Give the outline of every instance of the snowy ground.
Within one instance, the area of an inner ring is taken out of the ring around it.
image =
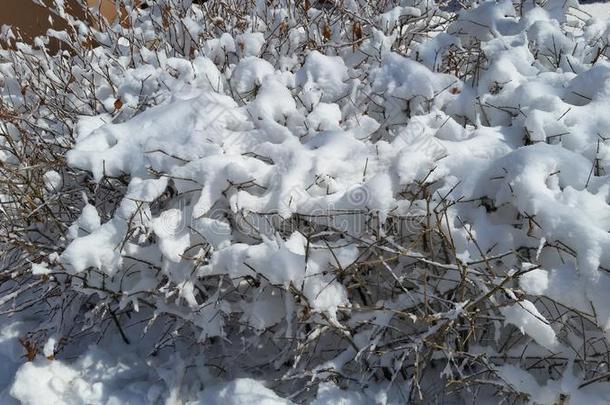
[[[353,0],[335,6],[333,2],[247,2],[234,7],[214,1],[184,9],[177,5],[131,10],[133,21],[95,32],[76,22],[73,34],[50,33],[73,44],[71,51],[56,57],[22,44],[2,53],[1,76],[0,200],[3,214],[0,298],[0,402],[4,404],[278,404],[519,403],[556,404],[610,404],[610,174],[610,5],[551,0],[541,3],[486,2],[454,15],[427,1],[366,2]]]

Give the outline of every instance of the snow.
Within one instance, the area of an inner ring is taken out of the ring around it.
[[[44,183],[47,191],[52,192],[56,192],[60,191],[63,185],[63,180],[61,174],[54,170],[50,170],[44,174]]]
[[[524,300],[520,302],[501,309],[503,315],[506,323],[512,324],[519,328],[522,333],[532,337],[540,345],[550,350],[557,348],[558,342],[554,331],[550,326],[547,320],[540,313],[532,302],[527,300]]]
[[[589,14],[592,18],[596,19],[605,20],[610,20],[610,5],[604,2],[600,2],[596,3],[581,4],[580,9]]]
[[[554,381],[541,385],[528,373],[523,370],[513,366],[505,365],[498,370],[498,376],[515,388],[530,395],[530,399],[533,403],[550,404],[555,403],[562,398],[568,398],[570,402],[578,403],[587,402],[594,404],[602,404],[607,402],[610,397],[610,392],[607,387],[586,387],[580,390],[579,386],[583,382],[569,373],[571,373],[570,369],[560,381]]]
[[[272,391],[259,382],[251,379],[244,378],[235,380],[229,383],[207,388],[201,392],[197,404],[224,405],[240,405],[246,402],[254,401],[254,403],[264,405],[290,405],[292,402],[279,397]]]
[[[241,59],[239,63],[235,68],[232,75],[231,81],[235,89],[238,93],[243,94],[254,92],[262,83],[264,78],[270,75],[273,75],[275,69],[270,63],[257,57],[250,56]]]
[[[35,275],[42,275],[49,274],[51,271],[48,267],[47,263],[42,263],[38,264],[34,263],[32,265],[32,274]]]
[[[3,135],[0,140],[0,212],[7,223],[0,233],[2,273],[0,296],[0,403],[49,403],[334,404],[468,402],[475,387],[480,402],[497,402],[498,396],[544,404],[610,401],[606,345],[610,339],[610,156],[608,107],[610,103],[610,6],[551,0],[543,4],[485,1],[457,10],[439,9],[435,3],[410,0],[382,3],[352,0],[336,7],[330,2],[252,2],[233,9],[227,5],[156,5],[133,11],[132,27],[116,25],[91,33],[84,25],[73,35],[95,35],[100,43],[54,57],[22,44],[13,52],[0,50],[1,62]],[[44,75],[32,73],[32,63],[39,64]],[[20,86],[26,77],[36,91]],[[24,124],[9,114],[18,111]]]
[[[296,74],[296,80],[299,85],[303,87],[304,91],[303,97],[305,98],[304,103],[312,108],[320,101],[327,102],[334,102],[345,94],[347,86],[344,81],[348,80],[348,72],[344,62],[341,58],[324,55],[318,51],[313,51],[306,56],[304,65]]]
[[[63,404],[102,403],[109,404],[132,403],[143,404],[157,399],[159,391],[153,382],[137,383],[134,379],[147,377],[147,371],[145,365],[134,355],[124,355],[120,360],[114,359],[106,352],[92,348],[75,363],[70,364],[60,361],[41,359],[24,364],[17,372],[15,380],[9,391],[10,395],[20,403],[29,405],[38,404],[52,405]]]

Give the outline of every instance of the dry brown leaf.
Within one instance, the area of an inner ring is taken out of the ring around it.
[[[35,343],[34,343],[30,340],[26,338],[19,338],[19,341],[23,348],[25,349],[26,353],[25,355],[28,361],[30,362],[34,360],[38,352],[38,348],[37,348]]]
[[[362,31],[362,25],[359,23],[361,22],[355,22],[352,27],[352,29],[353,37],[355,41],[360,41],[358,40],[362,39],[363,34]]]
[[[330,25],[327,23],[325,23],[322,33],[324,40],[326,41],[330,40],[332,33],[332,31]]]

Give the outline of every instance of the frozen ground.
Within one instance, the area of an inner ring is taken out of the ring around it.
[[[142,11],[131,10],[131,21],[95,32],[75,21],[73,33],[49,33],[72,44],[71,51],[53,58],[43,51],[44,41],[3,52],[0,159],[3,266],[0,290],[0,403],[36,404],[355,404],[450,403],[610,404],[610,175],[610,116],[610,5],[551,0],[540,3],[485,2],[456,14],[427,1],[368,2],[352,0],[337,4],[331,1],[207,3],[189,8],[161,3]]]

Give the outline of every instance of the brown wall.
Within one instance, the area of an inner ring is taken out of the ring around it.
[[[46,9],[33,3],[31,0],[0,0],[0,25],[5,24],[14,26],[14,31],[19,30],[25,39],[30,40],[35,36],[45,34],[48,28],[52,28],[60,30],[67,27],[60,17],[54,16],[53,26],[48,21],[50,14]],[[100,10],[105,17],[109,20],[113,20],[116,16],[115,8],[112,0],[88,0],[89,6],[97,6],[99,1]],[[74,12],[79,9],[75,0],[66,0],[65,5]]]

